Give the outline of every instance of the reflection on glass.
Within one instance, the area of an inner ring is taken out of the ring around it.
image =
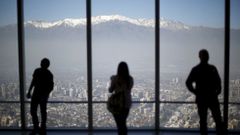
[[[24,2],[25,16],[26,20],[25,25],[25,40],[26,48],[25,46],[26,62],[26,72],[27,88],[29,87],[33,72],[36,68],[40,67],[40,62],[45,56],[49,59],[51,64],[49,68],[54,76],[55,87],[51,95],[49,100],[66,101],[87,101],[87,84],[86,80],[87,76],[86,59],[86,29],[85,4],[85,0],[73,0],[71,3],[67,0],[63,0],[61,1],[55,0],[44,2],[40,0],[35,1],[27,0]],[[51,14],[51,18],[49,18],[49,14]]]
[[[47,127],[50,128],[56,127],[61,128],[67,127],[68,128],[74,128],[78,127],[83,128],[87,128],[88,126],[88,114],[87,112],[88,108],[87,104],[78,104],[56,103],[48,103],[47,108]],[[32,122],[32,118],[30,114],[30,104],[26,104],[27,108],[26,110],[27,122],[27,127],[31,127],[33,126]],[[38,116],[40,116],[40,108],[38,111]],[[41,119],[38,120],[41,121]]]
[[[106,101],[108,93],[108,84],[112,75],[116,74],[118,65],[120,61],[126,61],[129,67],[130,73],[134,79],[134,86],[132,90],[132,94],[133,100],[138,101],[153,101],[155,96],[154,89],[154,26],[154,0],[114,0],[116,1],[108,0],[104,0],[100,1],[96,0],[93,0],[92,5],[93,14],[92,21],[92,46],[93,68],[93,101]]]
[[[155,108],[155,104],[145,103],[137,104],[139,103],[134,103],[131,108],[130,111],[127,121],[127,126],[130,128],[153,128],[155,120],[154,122],[155,116],[154,117]],[[107,110],[105,102],[104,104],[95,104],[94,102],[93,107],[93,124],[94,128],[116,128],[116,125],[113,117],[111,113]]]
[[[21,126],[20,111],[20,104],[12,103],[1,103],[0,106],[0,127],[15,127],[13,128],[19,127]]]

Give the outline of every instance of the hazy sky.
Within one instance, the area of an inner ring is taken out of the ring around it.
[[[197,26],[224,27],[224,0],[160,0],[160,15],[165,18],[182,22],[191,25]],[[82,18],[86,16],[85,7],[85,0],[24,0],[25,16],[25,20],[40,20],[53,21],[62,19],[67,18]],[[107,15],[118,14],[134,18],[154,18],[154,0],[92,0],[92,16],[101,15]],[[16,0],[0,0],[0,25],[4,25],[9,24],[16,23]],[[231,21],[232,27],[236,28],[240,28],[240,0],[231,0]]]

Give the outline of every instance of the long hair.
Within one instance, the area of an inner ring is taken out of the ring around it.
[[[126,81],[126,82],[129,87],[130,82],[130,78],[129,80],[130,76],[129,71],[127,63],[122,61],[122,62],[119,63],[117,72],[117,76],[118,76],[120,80],[122,80]]]

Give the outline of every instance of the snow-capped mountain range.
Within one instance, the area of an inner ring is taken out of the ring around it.
[[[118,15],[102,15],[104,16],[100,16],[92,17],[92,25],[94,25],[112,21],[127,22],[135,25],[149,27],[153,27],[155,26],[155,22],[154,19],[143,19],[145,18],[139,19],[135,19],[124,16]],[[37,28],[42,28],[42,29],[60,26],[73,27],[78,27],[86,25],[86,20],[85,18],[77,19],[66,18],[66,19],[51,22],[43,21],[28,21],[24,24],[27,25],[31,25]],[[190,29],[190,26],[186,25],[181,22],[169,20],[162,18],[160,20],[160,27],[163,28],[172,29],[170,30]]]
[[[135,19],[118,15],[111,15],[109,16],[100,16],[92,17],[92,42],[94,65],[98,70],[99,72],[111,70],[117,68],[112,61],[118,61],[125,60],[134,65],[136,69],[136,71],[143,72],[154,69],[154,64],[155,26],[155,19]],[[80,66],[86,65],[86,18],[80,19],[65,19],[53,22],[41,21],[26,21],[24,29],[25,33],[26,57],[30,69],[34,69],[39,64],[39,60],[43,57],[49,57],[55,64],[53,67],[60,71],[64,70],[69,71],[71,67],[79,69],[87,69],[79,67]],[[180,22],[161,18],[160,23],[160,52],[161,70],[164,72],[179,72],[177,73],[189,72],[192,66],[198,61],[198,57],[194,57],[200,49],[205,48],[210,51],[212,63],[218,67],[222,67],[224,50],[224,28],[216,28],[196,26],[190,26]],[[17,25],[15,24],[0,27],[0,62],[0,74],[1,72],[9,71],[9,67],[18,67],[17,62],[17,53],[8,53],[17,48]],[[231,71],[235,73],[239,73],[240,65],[239,61],[240,39],[240,30],[231,30],[231,55],[234,54],[231,58]],[[17,71],[17,69],[13,69],[13,71]]]

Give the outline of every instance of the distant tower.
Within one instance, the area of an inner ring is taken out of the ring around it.
[[[1,86],[1,90],[0,93],[1,91],[0,95],[1,93],[1,97],[5,99],[6,98],[6,94],[5,90],[6,92],[5,85],[3,83]]]
[[[175,82],[178,83],[179,82],[179,78],[177,76]]]
[[[72,97],[73,97],[73,88],[70,88],[69,91],[69,96]]]

